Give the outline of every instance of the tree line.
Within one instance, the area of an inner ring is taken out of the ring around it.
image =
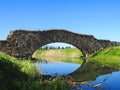
[[[41,50],[54,49],[67,49],[72,47],[69,46],[63,47],[57,46],[59,47],[49,46],[45,46],[40,48]]]

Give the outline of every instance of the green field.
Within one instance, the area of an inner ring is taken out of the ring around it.
[[[33,55],[33,57],[37,58],[46,57],[78,57],[82,56],[82,54],[79,49],[75,48],[67,48],[65,49],[53,49],[41,50],[37,50]]]

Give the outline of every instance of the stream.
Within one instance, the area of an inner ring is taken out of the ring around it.
[[[120,90],[120,71],[116,70],[113,68],[105,67],[98,65],[95,63],[88,62],[83,65],[81,64],[83,63],[62,62],[64,61],[58,62],[56,62],[57,60],[53,62],[44,61],[40,62],[36,62],[35,65],[36,71],[43,74],[44,75],[48,75],[52,77],[63,76],[69,76],[73,78],[74,80],[83,81],[81,82],[88,81],[90,82],[82,83],[78,83],[75,87],[71,87],[71,90]]]

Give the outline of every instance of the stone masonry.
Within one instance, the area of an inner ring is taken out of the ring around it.
[[[109,46],[116,46],[120,45],[120,42],[112,42],[108,40],[97,40],[94,36],[90,35],[79,34],[71,32],[66,30],[61,30],[56,29],[52,30],[38,31],[17,30],[13,31],[8,35],[7,40],[3,41],[2,39],[0,42],[0,51],[2,51],[8,54],[17,58],[23,59],[27,59],[32,58],[32,54],[38,49],[44,45],[55,42],[62,42],[71,44],[78,48],[83,54],[83,56],[87,57],[89,55]]]

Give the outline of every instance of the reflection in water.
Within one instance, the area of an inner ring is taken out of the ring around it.
[[[66,76],[65,76],[64,80],[72,82],[76,82],[76,84],[73,88],[72,85],[70,90],[120,90],[120,87],[118,83],[120,83],[120,71],[118,72],[112,72],[114,71],[118,71],[118,69],[109,67],[107,66],[103,66],[93,62],[88,62],[88,61],[83,63],[83,64],[80,65],[80,64],[67,63],[63,62],[51,62],[45,61],[47,62],[37,62],[35,63],[37,71],[43,71],[41,72],[45,75],[50,75],[54,76],[61,75],[68,75]],[[68,59],[67,59],[66,61],[72,61]],[[82,62],[81,60],[80,62]],[[103,76],[100,76],[101,75]]]
[[[82,59],[76,57],[72,58],[68,57],[56,57],[58,58],[54,57],[48,57],[50,58],[47,57],[43,57],[46,59],[42,59],[40,62],[36,62],[35,65],[37,72],[41,73],[43,75],[55,76],[60,75],[64,75],[65,76],[73,72],[78,69],[81,65],[83,61],[84,60],[80,60]]]
[[[40,58],[42,59],[38,61],[52,62],[67,62],[71,63],[82,64],[83,60],[78,57],[51,57],[47,58],[49,57],[43,57],[45,58]]]
[[[120,85],[119,87],[120,79],[120,71],[116,71],[118,72],[114,72],[110,74],[102,75],[98,77],[97,78],[95,81],[83,84],[79,84],[75,87],[70,89],[73,90],[120,90]]]
[[[75,82],[77,82],[76,86],[71,88],[71,90],[120,90],[120,86],[117,84],[120,83],[120,72],[114,72],[112,71],[117,71],[117,69],[105,66],[102,66],[98,64],[90,62],[86,62],[84,65],[73,73],[66,77],[66,79],[70,79]],[[108,73],[112,73],[113,74],[108,74]],[[103,76],[98,76],[101,75]]]
[[[76,64],[63,62],[51,62],[53,63],[47,62],[36,62],[35,64],[37,72],[42,72],[43,75],[57,76],[63,75],[64,76],[69,74],[73,72],[79,68],[80,66],[80,64]]]
[[[103,66],[93,62],[84,62],[86,63],[82,64],[83,65],[74,72],[67,76],[70,77],[75,81],[81,81],[79,82],[86,81],[91,81],[95,80],[97,76],[102,75],[109,73],[113,73],[111,72],[118,70],[116,68],[112,68],[107,66]]]

